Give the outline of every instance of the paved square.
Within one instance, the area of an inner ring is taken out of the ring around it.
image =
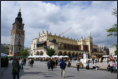
[[[20,70],[20,79],[48,79],[46,78],[51,79],[63,79],[63,77],[61,77],[60,72],[60,68],[59,66],[52,71],[48,71],[46,62],[35,61],[34,64],[33,68],[32,68],[29,66],[27,66],[27,63],[23,70]],[[71,68],[66,68],[65,73],[66,71],[65,78],[66,79],[117,79],[117,73],[112,73],[112,74],[109,72],[102,70],[96,70],[98,71],[92,70],[80,69],[79,73],[76,69],[76,68],[69,67]],[[12,74],[12,67],[11,62],[10,60],[9,65],[8,67],[1,76],[1,79],[13,79]]]

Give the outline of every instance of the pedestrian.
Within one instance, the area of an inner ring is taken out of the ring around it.
[[[77,70],[79,71],[80,61],[79,57],[77,61],[76,59]]]
[[[48,71],[50,71],[50,67],[51,63],[50,65],[50,60],[49,58],[47,63],[48,69]]]
[[[110,70],[110,64],[108,64],[107,69],[109,73]]]
[[[21,61],[21,69],[23,69],[24,60],[22,58]]]
[[[93,65],[94,63],[94,57],[93,59]]]
[[[70,58],[68,61],[68,65],[66,66],[70,67],[71,65]]]
[[[58,64],[58,60],[56,58],[56,67]]]
[[[51,59],[50,63],[51,69],[53,72],[54,61]]]
[[[24,58],[24,67],[26,64],[26,58]]]
[[[61,60],[60,58],[58,63],[59,63],[60,66]]]
[[[54,63],[53,68],[55,68],[56,64],[56,60],[54,58],[53,61]]]
[[[61,76],[65,78],[65,69],[67,64],[65,63],[65,59],[62,59],[61,63],[60,64],[61,72]]]
[[[89,69],[89,60],[87,63],[86,69]]]
[[[28,66],[30,66],[30,59],[28,59]]]
[[[115,71],[116,67],[115,59],[114,61],[113,59],[112,68],[113,66],[113,71]]]
[[[12,63],[13,69],[12,68],[13,79],[15,79],[16,75],[17,77],[17,79],[19,79],[19,72],[20,72],[18,58],[17,60],[15,56],[14,59]]]
[[[98,70],[96,69],[100,67],[96,66],[96,63],[94,63],[92,69],[91,67],[91,71],[93,69],[95,69]]]
[[[19,61],[20,69],[21,69],[22,58],[21,60],[21,57]]]
[[[31,68],[33,68],[34,60],[32,58],[30,64],[31,64]]]

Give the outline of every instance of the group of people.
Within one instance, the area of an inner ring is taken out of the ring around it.
[[[48,67],[49,72],[51,68],[52,72],[53,70],[54,67],[55,69],[58,64],[58,60],[56,59],[48,59],[47,65]]]
[[[69,67],[71,66],[71,61],[69,58],[67,65],[65,59],[59,59],[59,60],[55,58],[51,58],[53,59],[48,59],[47,65],[49,72],[51,68],[52,71],[54,71],[52,70],[58,66],[60,66],[61,72],[61,76],[65,78],[65,70],[66,66]],[[17,77],[17,79],[19,79],[19,75],[20,69],[23,69],[23,64],[25,67],[26,63],[26,59],[24,58],[23,60],[21,57],[21,59],[14,57],[14,59],[12,63],[13,69],[12,68],[13,79],[15,79],[16,75]],[[114,60],[112,65],[110,64],[108,64],[107,70],[113,72],[115,70],[116,66],[115,62]],[[77,70],[78,72],[81,64],[79,57],[76,61]],[[34,61],[33,59],[28,59],[28,65],[32,66],[31,67],[32,69]],[[96,69],[100,67],[96,66],[96,62],[94,62],[93,64],[93,68],[92,66],[91,71],[92,69]],[[87,61],[86,69],[89,69],[89,63],[91,62]]]
[[[48,59],[47,65],[48,69],[49,72],[51,68],[52,72],[54,67],[55,69],[57,65],[60,66],[61,72],[61,76],[65,78],[65,70],[66,66],[70,67],[71,65],[71,60],[69,58],[68,63],[67,65],[65,59],[59,59],[59,60],[52,58],[54,59]]]
[[[115,72],[116,66],[115,59],[111,65],[109,63],[107,67],[108,73],[110,70],[111,74],[114,70]]]
[[[32,66],[30,67],[33,68],[34,60],[32,59],[28,59],[28,66]]]
[[[15,56],[12,62],[13,70],[12,68],[13,79],[15,79],[17,75],[17,79],[19,79],[19,73],[21,68],[22,70],[24,65],[25,67],[26,63],[26,58],[16,58]],[[30,59],[28,63],[28,66],[30,63],[32,69],[34,61],[33,59]]]

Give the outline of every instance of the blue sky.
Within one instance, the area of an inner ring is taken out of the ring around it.
[[[30,47],[31,46],[31,42],[34,38],[38,38],[38,33],[41,33],[42,31],[46,32],[46,30],[50,33],[58,35],[65,31],[71,27],[72,27],[72,29],[62,35],[63,36],[78,40],[80,40],[82,36],[87,39],[91,33],[93,39],[93,43],[96,44],[102,44],[108,46],[110,46],[117,43],[116,42],[117,38],[112,36],[111,37],[107,37],[107,34],[106,29],[111,28],[113,24],[117,22],[117,18],[114,16],[112,14],[113,9],[117,7],[117,1],[1,1],[1,43],[5,43],[9,44],[10,42],[10,38],[12,27],[13,22],[14,22],[20,8],[21,6],[21,9],[23,21],[25,24],[24,31],[25,29],[25,45],[26,47]],[[107,41],[108,39],[109,41],[109,42]]]

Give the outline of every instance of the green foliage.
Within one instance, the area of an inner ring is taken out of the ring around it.
[[[55,51],[54,49],[50,48],[46,50],[48,51],[47,52],[46,51],[47,55],[51,56],[54,55]]]
[[[27,56],[29,55],[28,49],[22,49],[21,52],[22,56],[26,57]]]
[[[115,55],[117,55],[117,50],[113,52],[115,52]]]
[[[113,36],[111,35],[116,36],[117,36],[117,23],[113,25],[112,28],[108,29],[107,28],[107,32],[110,33],[106,36]],[[113,16],[114,14],[117,18],[117,8],[115,8],[113,12]]]

